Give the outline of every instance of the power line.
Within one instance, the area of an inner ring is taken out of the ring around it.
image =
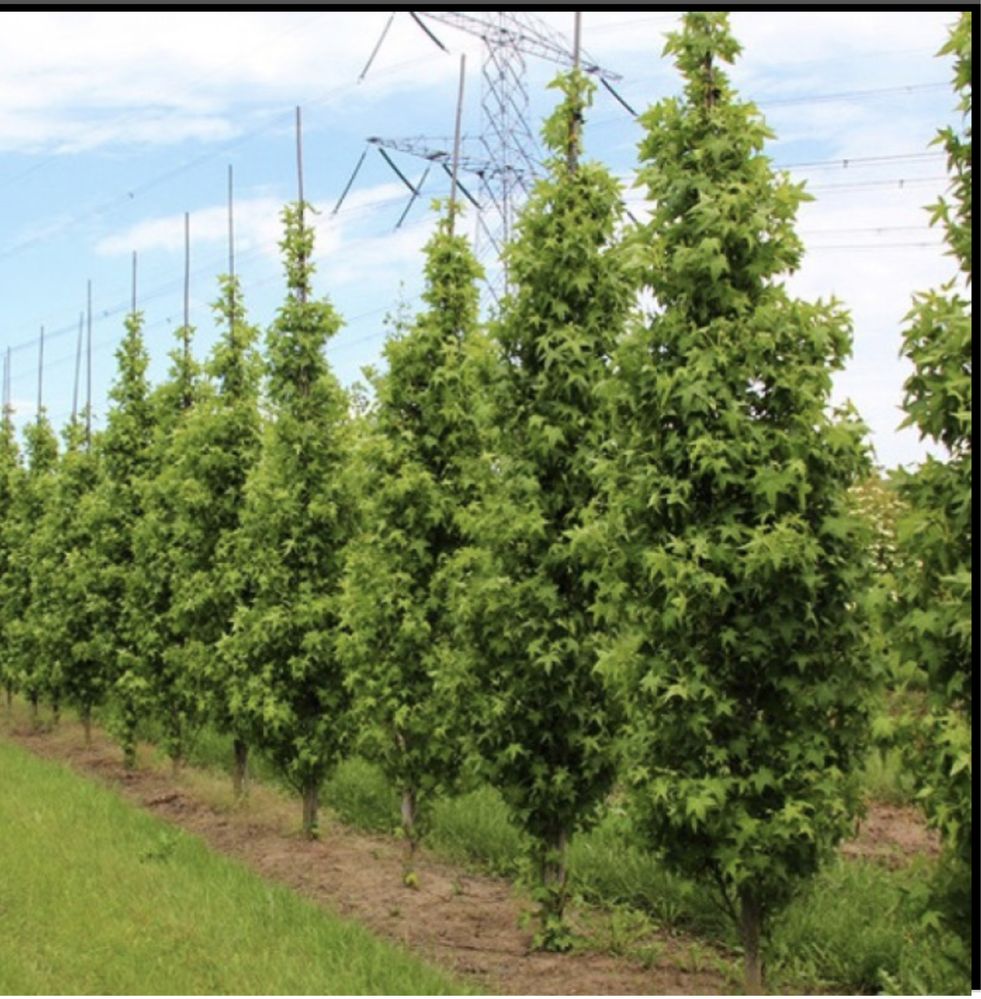
[[[773,167],[781,169],[797,169],[826,167],[848,169],[855,166],[861,167],[888,162],[928,160],[942,159],[946,155],[941,152],[912,152],[908,153],[881,155],[871,155],[854,157],[848,156],[830,159],[788,163],[774,163]]]
[[[901,85],[881,88],[792,96],[784,98],[771,98],[752,102],[767,107],[792,105],[796,104],[863,100],[880,96],[903,94],[941,89],[950,89],[950,82],[937,82]]]

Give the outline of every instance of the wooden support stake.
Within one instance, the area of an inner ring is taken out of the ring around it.
[[[190,246],[189,223],[189,213],[185,211],[184,218],[184,273],[183,304],[184,350],[186,359],[188,348],[187,330],[189,326],[189,302],[190,280]]]
[[[569,172],[577,170],[582,123],[578,107],[575,112],[575,116],[570,124],[567,157]],[[578,77],[580,68],[581,48],[581,11],[575,11],[574,18],[573,65],[573,73]]]
[[[132,269],[131,292],[131,313],[135,315],[137,308],[137,251],[134,250],[132,254]]]
[[[92,310],[92,283],[89,279],[87,283],[86,334],[86,428],[85,432],[86,450],[90,449],[91,443],[91,377],[92,373],[91,354]]]
[[[73,392],[71,422],[73,426],[77,419],[78,402],[82,348],[84,317],[84,313],[80,312],[79,318],[75,365]]]
[[[301,109],[299,104],[296,108],[295,128],[296,132],[296,151],[299,211],[299,221],[301,233],[304,227],[304,203],[302,140],[302,126]],[[306,285],[307,279],[305,264],[305,259],[301,259],[301,285],[299,289],[299,300],[305,303],[307,291]]]
[[[233,167],[229,163],[228,170],[227,193],[228,215],[228,272],[230,278],[234,278],[235,271],[234,256],[234,231],[233,208]]]
[[[39,424],[41,419],[42,401],[43,369],[44,341],[44,326],[40,326],[39,351],[38,380],[37,409],[37,420]]]
[[[463,104],[466,60],[465,54],[460,55],[460,69],[458,93],[455,120],[454,140],[451,183],[450,210],[450,230],[452,235],[457,204],[457,194],[459,167],[461,136],[462,108]]]

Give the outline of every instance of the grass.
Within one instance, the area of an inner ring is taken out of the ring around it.
[[[0,994],[459,994],[462,985],[352,923],[336,919],[286,889],[266,883],[236,863],[210,851],[201,841],[163,824],[100,787],[0,741]]]
[[[935,865],[925,860],[895,871],[869,861],[839,860],[824,870],[775,921],[766,956],[772,991],[893,992],[938,994],[968,991],[952,935],[924,927],[925,901]],[[712,890],[669,872],[657,857],[637,843],[625,811],[613,806],[595,828],[570,843],[569,862],[571,891],[598,910],[590,950],[608,940],[610,951],[627,953],[644,962],[651,960],[649,939],[654,930],[686,931],[732,955],[739,951],[735,930],[718,907]],[[425,844],[447,860],[512,879],[523,871],[526,839],[510,822],[504,802],[493,788],[482,786],[455,797],[438,800],[433,807]],[[343,823],[370,831],[388,833],[399,828],[399,797],[376,766],[358,757],[341,764],[323,789],[322,800]],[[899,804],[910,800],[896,753],[872,755],[863,778],[868,799]],[[231,754],[229,741],[206,731],[196,744],[191,762],[227,771]],[[273,779],[272,769],[259,758],[251,762],[260,778]]]
[[[892,805],[912,805],[915,799],[915,792],[912,776],[904,766],[899,747],[892,747],[886,750],[875,750],[870,753],[862,776],[865,793],[868,799]]]

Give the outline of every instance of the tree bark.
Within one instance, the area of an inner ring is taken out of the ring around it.
[[[405,847],[403,861],[403,879],[408,883],[410,876],[415,876],[415,860],[418,843],[416,825],[416,797],[414,789],[408,788],[403,790],[401,809],[402,827],[405,839]]]
[[[233,743],[234,760],[233,765],[233,790],[236,799],[242,799],[247,795],[248,789],[247,781],[248,777],[247,772],[248,747],[244,740],[236,737]]]
[[[759,902],[751,888],[743,888],[740,892],[740,928],[744,952],[744,966],[745,990],[747,995],[761,995],[763,990],[762,965],[760,947],[762,920],[761,908]]]
[[[566,830],[561,829],[546,840],[546,851],[542,857],[541,872],[542,884],[546,890],[545,899],[541,911],[542,938],[546,949],[562,949],[557,945],[552,945],[550,941],[561,927],[564,918],[567,878],[566,855],[568,836]]]
[[[317,823],[319,796],[319,786],[317,781],[311,781],[305,785],[302,792],[303,812],[303,823],[302,830],[304,838],[312,841],[318,837],[318,828]]]

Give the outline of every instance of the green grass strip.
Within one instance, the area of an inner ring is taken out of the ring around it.
[[[0,994],[457,994],[465,990],[457,982],[352,923],[335,918],[284,888],[266,883],[240,865],[209,850],[202,842],[141,812],[111,792],[0,741]]]

